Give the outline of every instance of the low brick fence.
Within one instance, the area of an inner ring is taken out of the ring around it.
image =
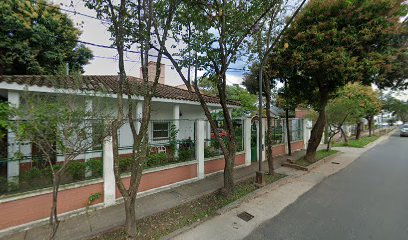
[[[172,164],[145,170],[142,177],[139,189],[140,195],[147,194],[172,187],[178,185],[202,179],[207,175],[222,171],[225,163],[223,157],[217,157],[209,159],[204,159],[204,139],[199,131],[203,128],[203,124],[199,122],[196,131],[198,138],[196,149],[197,153],[196,160]],[[113,159],[109,147],[104,145],[103,164],[104,162],[104,177],[75,183],[61,185],[59,193],[58,206],[59,214],[69,214],[85,210],[88,206],[89,196],[99,192],[102,196],[91,204],[97,207],[102,207],[116,204],[121,196],[114,183],[113,170]],[[15,227],[19,227],[27,226],[33,222],[46,219],[50,213],[52,198],[52,188],[44,188],[28,192],[12,194],[0,196],[0,232],[4,232],[10,230]],[[238,152],[235,158],[235,167],[241,167],[251,165],[250,146],[250,119],[245,124],[246,126],[244,151]],[[285,144],[280,144],[273,147],[273,156],[282,155],[286,153],[286,148]],[[292,150],[296,151],[304,148],[304,140],[292,142]],[[130,176],[123,173],[125,185],[129,184]]]

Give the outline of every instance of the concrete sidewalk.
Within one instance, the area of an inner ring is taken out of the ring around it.
[[[213,218],[195,227],[178,234],[172,234],[164,239],[188,240],[197,239],[225,240],[228,239],[243,239],[262,223],[267,220],[272,218],[277,215],[285,208],[297,200],[302,195],[311,189],[327,177],[343,169],[372,147],[386,140],[390,134],[381,137],[377,140],[364,148],[334,148],[343,152],[330,161],[308,172],[299,171],[285,168],[278,169],[277,172],[281,172],[290,175],[286,180],[285,184],[272,184],[260,189],[254,194],[242,199],[239,204],[234,204],[234,207],[229,206],[219,211],[220,215]],[[237,217],[237,215],[245,211],[255,217],[247,222]],[[339,164],[331,164],[332,160]]]
[[[145,196],[138,198],[136,210],[138,219],[169,209],[181,204],[195,199],[215,191],[223,186],[223,174],[221,172],[207,177],[202,180],[183,185],[167,190]],[[86,213],[83,213],[61,219],[60,227],[57,234],[57,239],[70,240],[81,239],[85,239],[106,231],[122,226],[125,222],[125,215],[123,203],[109,207],[90,210]],[[15,240],[20,239],[28,240],[47,239],[49,234],[49,229],[47,223],[47,219],[24,229],[19,228],[7,233],[0,233],[0,239]],[[249,166],[237,168],[234,173],[235,180],[242,180],[254,176],[255,172],[258,168],[258,163],[256,162]],[[279,168],[282,161],[286,160],[286,156],[275,158],[275,167]],[[294,158],[301,156],[305,151],[294,152]],[[267,163],[264,161],[264,169],[267,170]]]

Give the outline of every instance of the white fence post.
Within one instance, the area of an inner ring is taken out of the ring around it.
[[[312,121],[308,119],[304,119],[304,125],[303,123],[304,133],[304,148],[307,149],[309,139],[310,139],[311,130],[312,126]]]
[[[176,142],[179,139],[178,136],[179,135],[178,132],[180,129],[180,120],[179,122],[180,116],[180,105],[178,104],[174,104],[173,107],[173,116],[175,129],[177,130],[176,137]],[[179,144],[176,144],[176,146],[174,154],[175,157],[178,157],[179,149]]]
[[[116,190],[114,172],[113,165],[114,167],[113,154],[112,141],[112,137],[107,137],[103,144],[103,169],[104,191],[104,205],[107,206],[112,205],[114,204],[116,200],[116,196],[115,194]]]
[[[93,110],[93,103],[92,99],[86,99],[86,107],[85,111],[89,113],[91,113]],[[93,119],[87,119],[84,121],[91,121],[87,123],[84,125],[91,126],[86,130],[88,136],[92,136],[93,135],[93,131],[92,124]],[[90,152],[94,149],[88,149],[84,154],[84,161],[87,162],[92,156],[92,152]],[[87,167],[85,174],[86,177],[88,177],[92,176],[92,171],[88,168]],[[92,137],[91,137],[86,140],[90,142],[89,143],[91,146],[93,143],[93,141]],[[91,116],[92,116],[92,114],[88,115]]]
[[[18,182],[18,180],[20,163],[18,160],[14,161],[13,160],[14,156],[19,150],[19,144],[16,139],[16,134],[9,129],[8,131],[7,138],[8,147],[7,158],[8,159],[7,164],[7,177],[9,182],[19,183]],[[20,96],[19,92],[13,91],[8,91],[8,102],[11,107],[15,107],[18,108],[20,104]],[[10,119],[11,121],[16,119],[10,118]]]
[[[248,118],[244,119],[244,138],[245,160],[245,165],[247,166],[251,165],[251,118]]]
[[[196,160],[198,161],[197,168],[197,176],[199,179],[203,179],[205,177],[204,164],[204,139],[205,135],[204,122],[203,120],[197,120],[196,135]]]
[[[286,124],[287,126],[286,118],[281,120],[282,121],[283,131],[282,131],[283,133],[283,137],[282,137],[285,149],[285,154],[288,154],[289,153],[288,142],[288,137],[287,128]],[[290,124],[291,120],[289,117],[289,122]]]

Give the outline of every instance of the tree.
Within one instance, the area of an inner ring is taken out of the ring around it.
[[[243,88],[237,84],[235,84],[231,86],[227,86],[227,98],[229,101],[233,101],[239,103],[241,107],[234,109],[233,108],[232,114],[233,118],[238,118],[249,115],[257,109],[256,106],[257,99],[256,95],[250,93]]]
[[[151,115],[151,105],[153,96],[154,96],[160,75],[162,54],[173,19],[175,12],[181,2],[177,0],[163,1],[165,0],[145,0],[136,2],[128,0],[121,0],[116,3],[111,0],[85,0],[86,6],[96,11],[98,18],[108,21],[110,24],[108,28],[111,34],[114,46],[118,54],[119,77],[118,81],[116,105],[117,105],[117,113],[112,124],[112,139],[114,163],[114,172],[116,185],[124,199],[124,203],[126,216],[125,229],[129,238],[135,238],[137,234],[135,204],[142,173],[143,167],[147,157],[149,140],[148,135],[148,128]],[[122,180],[119,165],[120,156],[119,153],[119,141],[118,130],[125,123],[129,124],[132,134],[133,140],[130,171],[131,175],[128,189]],[[140,57],[142,73],[142,83],[136,86],[128,80],[124,66],[124,52],[131,47],[137,48],[140,53]],[[134,107],[135,101],[133,97],[136,89],[141,90],[142,104],[143,113],[135,119]],[[158,55],[156,59],[156,66],[153,73],[149,73],[149,58],[152,48],[158,49]],[[153,29],[159,30],[161,39],[159,42],[152,38]],[[127,113],[124,108],[124,104],[127,104]],[[128,98],[124,102],[124,96]]]
[[[350,83],[339,89],[334,98],[329,101],[327,108],[327,123],[330,130],[328,143],[327,144],[327,149],[330,149],[330,145],[332,138],[340,131],[344,139],[345,144],[348,144],[347,136],[343,129],[343,125],[347,123],[351,124],[360,123],[362,118],[369,114],[376,113],[381,106],[376,104],[378,103],[378,98],[375,98],[375,93],[371,87],[365,86],[357,82],[355,83]]]
[[[383,101],[383,103],[384,109],[392,113],[396,118],[404,123],[407,123],[408,121],[408,102],[405,102],[397,99],[389,95],[388,97],[387,95]]]
[[[291,93],[301,98],[304,102],[313,106],[319,112],[319,116],[313,127],[306,154],[305,159],[311,162],[315,162],[315,155],[322,136],[326,121],[326,107],[333,94],[340,88],[349,82],[355,82],[360,81],[364,84],[376,83],[382,87],[391,86],[398,87],[406,87],[408,83],[401,80],[401,76],[407,71],[395,69],[396,63],[394,53],[400,55],[407,52],[407,24],[400,21],[401,16],[406,16],[407,9],[402,0],[354,0],[350,1],[336,0],[323,1],[319,0],[311,0],[300,13],[282,39],[282,46],[277,54],[281,63],[277,65],[279,72],[279,67],[285,65],[282,72],[287,76]],[[283,49],[283,43],[288,43],[289,48]]]
[[[227,96],[227,100],[236,102],[241,104],[239,108],[234,108],[232,111],[233,118],[237,118],[249,115],[257,109],[256,106],[257,96],[247,91],[238,84],[234,84],[226,86]],[[200,91],[205,94],[213,96],[216,96],[216,88],[213,82],[209,81],[207,78],[203,78],[198,84]]]
[[[382,107],[382,102],[381,102],[379,93],[373,90],[371,86],[361,86],[363,87],[362,92],[364,96],[365,101],[363,102],[361,107],[363,108],[364,117],[366,118],[368,122],[369,132],[369,136],[372,136],[373,130],[372,131],[374,116],[376,115],[381,111]]]
[[[226,73],[231,64],[235,62],[244,50],[245,42],[250,34],[257,31],[257,25],[276,4],[274,1],[257,0],[245,1],[237,1],[218,0],[213,2],[199,1],[184,1],[182,6],[177,13],[176,22],[171,32],[179,46],[186,46],[178,48],[175,54],[171,52],[167,47],[163,48],[163,54],[170,59],[174,67],[180,76],[190,92],[194,92],[199,100],[213,132],[217,131],[217,125],[198,87],[199,79],[197,75],[197,70],[200,69],[204,71],[203,79],[205,77],[212,81],[216,87],[222,110],[224,125],[228,134],[226,142],[215,133],[215,139],[219,144],[224,156],[225,161],[224,174],[224,185],[222,192],[227,195],[233,191],[234,185],[233,173],[236,148],[236,140],[232,118],[229,114],[227,92],[227,78]],[[182,68],[187,68],[191,65],[194,65],[196,71],[192,79],[189,74],[182,73]],[[159,29],[156,29],[156,37],[160,43],[162,41]]]
[[[106,136],[110,134],[109,130],[111,117],[110,113],[103,111],[94,111],[87,106],[87,101],[92,101],[93,108],[100,109],[106,109],[104,101],[98,101],[98,99],[88,93],[84,93],[80,95],[75,95],[71,94],[67,91],[60,91],[55,94],[44,94],[29,92],[23,92],[21,102],[23,103],[17,108],[10,106],[8,115],[14,119],[13,121],[8,121],[7,128],[15,133],[15,141],[18,142],[28,141],[37,148],[46,164],[50,168],[52,175],[52,204],[49,222],[51,227],[50,239],[55,239],[60,222],[58,216],[58,195],[62,177],[73,160],[74,160],[80,155],[101,145]],[[58,154],[62,154],[64,157],[62,164],[57,164],[55,158]],[[74,90],[80,91],[80,86]],[[57,76],[54,81],[58,81]],[[13,157],[18,159],[18,155]]]
[[[58,6],[48,5],[45,0],[33,1],[35,0],[5,0],[0,2],[0,74],[8,75],[45,74],[54,74],[58,73],[60,67],[65,67],[67,62],[71,71],[79,72],[83,72],[83,66],[86,65],[93,56],[90,50],[83,45],[76,43],[81,33],[74,25],[67,15],[61,13]]]

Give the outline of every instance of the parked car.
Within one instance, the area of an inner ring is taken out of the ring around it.
[[[229,134],[222,128],[218,128],[217,130],[218,134],[221,138],[225,137]],[[211,132],[211,139],[214,139],[215,137],[213,132]]]
[[[404,124],[406,125],[402,125],[400,128],[400,135],[401,137],[406,136],[408,136],[408,124]]]

